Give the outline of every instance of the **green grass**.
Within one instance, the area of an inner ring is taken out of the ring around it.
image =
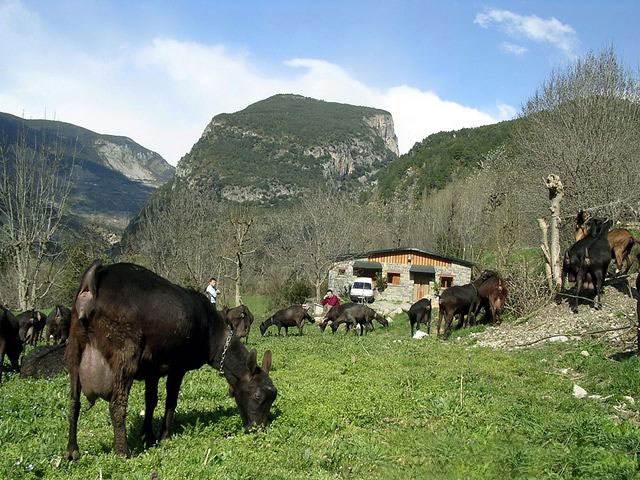
[[[138,437],[144,403],[142,383],[134,384],[129,404],[128,431],[133,458],[124,460],[113,455],[107,403],[99,401],[89,412],[83,403],[79,426],[80,461],[56,465],[67,444],[67,377],[46,381],[23,381],[10,372],[0,388],[0,478],[148,479],[153,471],[161,478],[300,479],[365,478],[369,479],[408,478],[638,478],[640,441],[637,406],[626,407],[632,419],[617,419],[615,408],[626,394],[640,400],[639,359],[613,361],[605,347],[585,341],[514,352],[469,347],[465,338],[444,342],[431,338],[419,341],[410,340],[407,318],[401,314],[387,331],[381,328],[363,337],[319,332],[314,325],[306,325],[304,337],[260,336],[257,327],[250,332],[249,347],[258,349],[260,357],[267,348],[273,350],[274,364],[271,376],[279,394],[273,408],[274,422],[264,431],[245,435],[233,400],[227,396],[226,382],[208,366],[186,376],[179,400],[174,437],[155,448],[143,449]],[[574,381],[591,393],[613,396],[604,401],[574,399],[572,393]],[[558,371],[570,367],[572,379]],[[156,411],[156,429],[163,410]],[[581,356],[582,349],[590,352],[590,357]]]

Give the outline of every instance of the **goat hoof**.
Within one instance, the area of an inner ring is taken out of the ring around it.
[[[80,454],[77,448],[69,448],[66,453],[65,458],[69,461],[73,461],[77,460],[80,456]]]
[[[143,434],[142,437],[143,442],[146,448],[148,448],[152,447],[157,444],[157,440],[153,434]]]
[[[116,455],[117,455],[124,458],[129,458],[131,457],[130,452],[128,448],[126,448],[124,449],[115,451]]]

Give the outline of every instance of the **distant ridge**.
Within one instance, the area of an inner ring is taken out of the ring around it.
[[[5,113],[0,113],[0,145],[6,153],[10,152],[19,135],[25,135],[28,145],[32,146],[37,142],[56,142],[62,149],[66,167],[74,166],[74,183],[68,209],[71,214],[109,226],[117,230],[123,230],[130,218],[138,212],[147,198],[157,188],[173,177],[176,170],[158,154],[143,147],[128,137],[102,134],[69,123],[49,120],[28,120]]]

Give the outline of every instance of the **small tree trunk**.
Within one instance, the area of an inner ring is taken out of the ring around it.
[[[23,311],[28,310],[28,275],[27,270],[28,270],[22,257],[22,252],[15,252],[16,264],[16,268],[18,276],[18,294],[19,308]]]
[[[545,260],[545,265],[546,277],[549,289],[552,291],[554,290],[554,284],[552,267],[552,263],[548,240],[548,224],[543,218],[539,218],[538,223],[542,232],[542,242],[540,246],[544,256]]]
[[[236,306],[241,305],[241,282],[242,268],[242,264],[238,253],[238,260],[236,264],[236,268],[235,291],[235,302]]]
[[[321,285],[322,287],[322,280],[317,280],[316,282],[315,280],[316,297],[317,303],[320,303],[322,300]]]
[[[550,230],[549,257],[552,274],[553,283],[558,289],[561,285],[560,241],[559,226],[561,222],[560,213],[560,205],[564,195],[564,188],[562,182],[558,176],[554,174],[550,174],[545,180],[545,184],[549,192],[551,217],[549,226]]]

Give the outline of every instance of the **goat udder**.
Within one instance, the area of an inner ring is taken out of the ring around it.
[[[83,392],[91,404],[97,398],[110,399],[113,388],[113,372],[105,358],[99,350],[88,344],[83,352],[79,368],[80,383]]]

